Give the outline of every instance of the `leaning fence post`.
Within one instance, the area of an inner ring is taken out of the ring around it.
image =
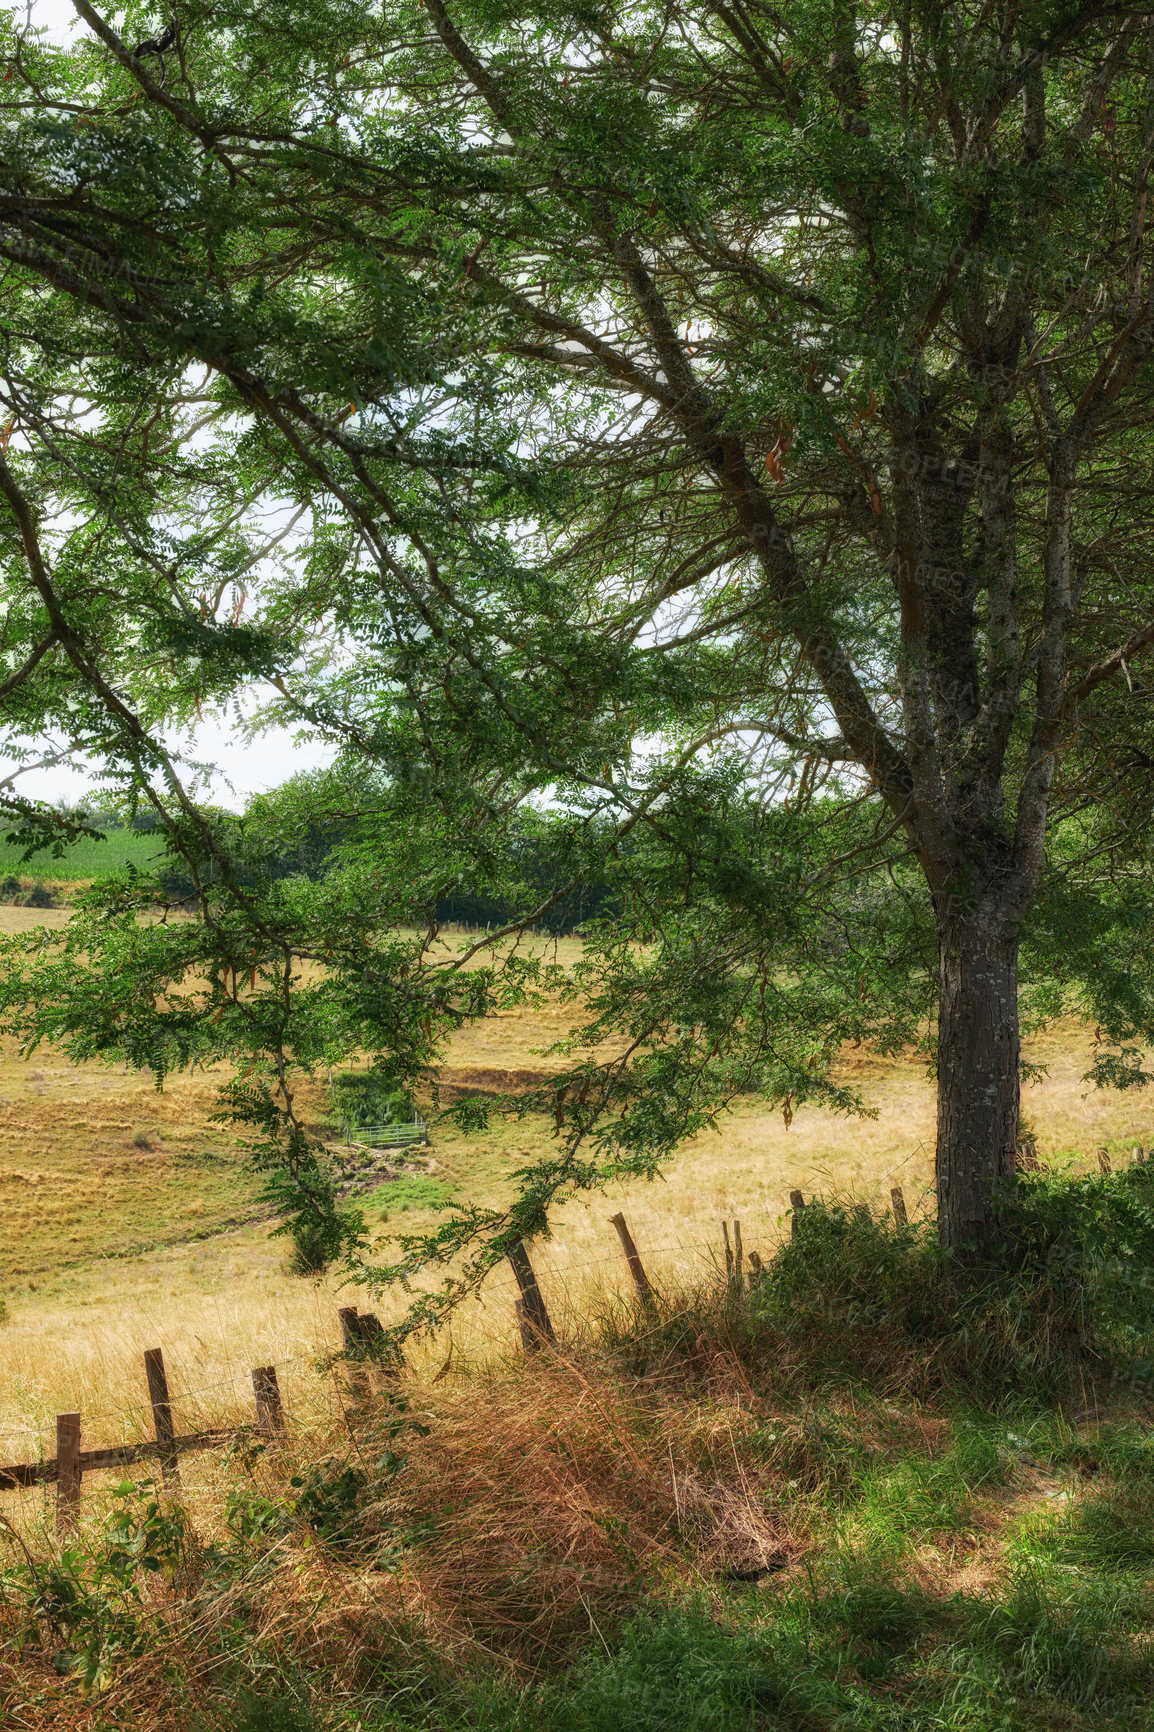
[[[524,1244],[519,1239],[507,1254],[520,1288],[521,1306],[518,1315],[527,1349],[530,1340],[534,1351],[544,1342],[555,1343],[555,1336],[543,1297]]]
[[[359,1343],[358,1314],[355,1307],[345,1307],[338,1310],[338,1317],[341,1325],[343,1350],[347,1353],[354,1352]]]
[[[382,1340],[384,1332],[378,1317],[374,1314],[364,1313],[357,1316],[357,1335],[367,1351],[380,1353],[378,1343]]]
[[[364,1313],[356,1317],[356,1334],[363,1352],[380,1375],[394,1378],[399,1375],[403,1365],[403,1357],[394,1345],[387,1358],[384,1347],[384,1330],[376,1314]]]
[[[57,1415],[57,1530],[65,1533],[74,1525],[81,1489],[80,1434],[81,1419],[79,1412]]]
[[[893,1214],[895,1222],[899,1227],[908,1227],[908,1214],[903,1192],[901,1186],[896,1186],[891,1189],[891,1201]]]
[[[534,1353],[540,1345],[539,1337],[528,1320],[523,1299],[519,1296],[514,1299],[515,1313],[523,1349],[526,1354]]]
[[[178,1458],[174,1443],[174,1429],[162,1350],[157,1348],[144,1351],[145,1367],[163,1481],[166,1485],[179,1480]]]
[[[653,1297],[652,1289],[623,1213],[619,1212],[611,1218],[611,1224],[615,1227],[632,1277],[640,1299],[643,1304],[651,1304]]]
[[[795,1240],[797,1236],[799,1216],[805,1205],[803,1195],[800,1190],[791,1190],[790,1195],[790,1204],[792,1213],[791,1226],[791,1238]]]
[[[352,1371],[349,1378],[351,1393],[355,1399],[362,1400],[367,1396],[367,1382],[364,1371],[359,1367],[364,1355],[363,1338],[360,1331],[358,1313],[356,1307],[342,1307],[338,1313],[342,1334],[342,1349],[347,1359],[356,1363],[357,1368]]]
[[[284,1414],[275,1366],[253,1367],[252,1374],[258,1429],[269,1434],[281,1433],[284,1429]]]

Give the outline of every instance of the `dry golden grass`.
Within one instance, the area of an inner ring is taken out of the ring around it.
[[[839,1461],[828,1440],[841,1425],[865,1458],[937,1459],[951,1443],[948,1422],[913,1406],[845,1397],[798,1410],[751,1386],[738,1354],[726,1351],[723,1336],[714,1345],[707,1390],[685,1377],[638,1381],[579,1349],[490,1369],[481,1382],[408,1388],[409,1416],[428,1424],[428,1435],[398,1438],[409,1465],[357,1519],[358,1550],[322,1545],[301,1525],[250,1548],[249,1569],[207,1584],[195,1574],[146,1587],[156,1624],[145,1655],[121,1660],[108,1693],[86,1703],[34,1649],[0,1654],[0,1703],[14,1732],[144,1725],[187,1732],[190,1702],[203,1704],[218,1682],[224,1628],[230,1625],[234,1657],[239,1630],[265,1673],[272,1667],[322,1678],[332,1699],[348,1698],[428,1650],[447,1666],[480,1662],[491,1677],[542,1678],[599,1637],[609,1645],[623,1616],[695,1590],[723,1619],[733,1614],[724,1572],[768,1568],[758,1593],[764,1616],[838,1526],[839,1544],[852,1542],[853,1522],[829,1503]],[[341,1376],[314,1380],[309,1411],[291,1424],[284,1446],[254,1461],[217,1454],[184,1461],[182,1496],[200,1542],[221,1536],[225,1493],[291,1500],[290,1475],[330,1462],[373,1468],[384,1423],[397,1416],[375,1396],[358,1406]],[[1003,1537],[1039,1502],[1040,1479],[1028,1466],[997,1492],[977,1501],[966,1529],[926,1537],[894,1570],[938,1598],[997,1585]],[[51,1546],[49,1512],[27,1506],[22,1527],[37,1550]],[[97,1490],[82,1503],[82,1544],[108,1506]]]
[[[0,1054],[0,1263],[10,1319],[0,1330],[0,1456],[12,1460],[53,1453],[55,1413],[80,1409],[87,1441],[105,1443],[146,1430],[141,1351],[163,1345],[182,1429],[250,1414],[249,1368],[272,1362],[283,1368],[286,1399],[304,1414],[320,1400],[310,1362],[338,1343],[336,1309],[349,1295],[286,1273],[284,1246],[256,1216],[255,1189],[225,1131],[208,1123],[220,1077],[214,1072],[170,1079],[161,1095],[146,1080],[91,1065],[76,1068],[49,1050],[23,1065],[10,1048]],[[533,1250],[550,1309],[562,1335],[577,1338],[590,1311],[628,1290],[628,1278],[608,1216],[624,1209],[646,1265],[658,1284],[698,1279],[720,1255],[720,1221],[740,1218],[746,1246],[766,1254],[784,1230],[789,1190],[849,1192],[883,1205],[893,1184],[902,1184],[912,1213],[930,1206],[934,1092],[919,1063],[847,1052],[840,1067],[877,1110],[877,1118],[848,1122],[820,1109],[802,1108],[787,1130],[780,1116],[748,1102],[683,1150],[662,1181],[569,1202],[555,1213],[552,1237]],[[1043,1159],[1091,1162],[1100,1143],[1118,1151],[1154,1140],[1150,1107],[1141,1096],[1095,1092],[1081,1082],[1093,1044],[1088,1030],[1070,1022],[1029,1043],[1028,1057],[1049,1066],[1049,1077],[1026,1091],[1025,1104]],[[563,1010],[549,1007],[505,1011],[453,1039],[444,1076],[458,1087],[490,1086],[549,1067],[540,1053],[565,1027]],[[432,1150],[439,1178],[460,1197],[490,1201],[507,1194],[512,1170],[551,1146],[551,1122],[527,1119],[466,1138],[453,1127],[433,1125]],[[512,1275],[499,1270],[454,1321],[450,1337],[415,1350],[413,1367],[420,1377],[441,1368],[494,1360],[514,1344]],[[379,1236],[434,1219],[416,1206],[400,1215],[385,1190],[371,1199],[370,1224]],[[63,921],[64,912],[4,907],[0,921],[8,931]],[[388,1319],[404,1301],[389,1294],[376,1307]],[[560,960],[569,962],[578,947],[561,945]]]
[[[49,1047],[42,1047],[25,1063],[12,1041],[0,1041],[0,1266],[4,1286],[40,1282],[69,1266],[133,1254],[154,1245],[215,1231],[254,1216],[256,1187],[238,1155],[233,1137],[209,1122],[223,1071],[173,1078],[159,1094],[150,1078],[94,1064],[77,1066]],[[0,931],[11,933],[64,924],[67,911],[0,906]]]
[[[7,1041],[0,1048],[0,1252],[7,1282],[32,1281],[72,1264],[133,1254],[159,1243],[218,1230],[254,1216],[256,1188],[227,1133],[207,1121],[214,1107],[215,1077],[175,1078],[158,1094],[148,1079],[63,1063],[58,1055],[41,1050],[30,1064],[21,1063]]]
[[[421,1547],[418,1592],[459,1641],[463,1632],[518,1660],[556,1659],[600,1618],[611,1619],[636,1599],[643,1581],[689,1579],[699,1586],[724,1568],[787,1568],[805,1549],[805,1513],[774,1494],[773,1479],[750,1446],[769,1409],[730,1395],[703,1412],[697,1399],[628,1390],[591,1357],[564,1351],[545,1360],[488,1372],[484,1381],[486,1424],[477,1426],[477,1386],[469,1384],[429,1397],[430,1437],[412,1446],[404,1500],[418,1519],[451,1508],[453,1519]]]

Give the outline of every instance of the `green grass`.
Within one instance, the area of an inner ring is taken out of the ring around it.
[[[1104,1573],[1069,1584],[1031,1568],[1012,1570],[1000,1595],[939,1599],[840,1561],[820,1579],[782,1597],[770,1614],[740,1607],[726,1623],[695,1605],[647,1613],[625,1631],[614,1653],[593,1656],[567,1679],[522,1708],[513,1724],[550,1732],[608,1732],[625,1725],[637,1732],[750,1732],[754,1728],[836,1729],[840,1732],[915,1732],[938,1727],[956,1732],[1008,1732],[1018,1727],[1113,1728],[1149,1726],[1148,1705],[1154,1682],[1149,1597]]]
[[[9,876],[32,881],[84,881],[114,873],[131,864],[142,870],[149,868],[161,848],[158,838],[146,832],[126,830],[107,831],[102,838],[82,838],[66,849],[59,859],[46,850],[39,852],[26,862],[21,859],[23,850],[19,845],[0,838],[0,878]]]
[[[392,1180],[373,1190],[352,1199],[355,1205],[363,1210],[370,1222],[377,1220],[388,1220],[401,1213],[434,1207],[448,1201],[452,1189],[445,1181],[431,1177],[413,1175]]]

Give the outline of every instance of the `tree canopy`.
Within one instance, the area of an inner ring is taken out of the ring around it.
[[[554,1114],[557,1155],[530,1170],[510,1212],[459,1211],[405,1263],[473,1246],[468,1283],[568,1190],[654,1166],[740,1093],[858,1108],[830,1068],[845,1041],[924,1045],[939,1069],[939,1214],[948,1247],[987,1236],[1018,1133],[1018,996],[1031,1017],[1077,1002],[1100,1023],[1099,1080],[1137,1084],[1151,1026],[1149,848],[1154,740],[1149,701],[1153,299],[1145,209],[1154,144],[1154,15],[1138,6],[1071,5],[569,4],[182,4],[166,49],[156,13],[73,1],[81,26],[66,50],[4,23],[0,493],[5,727],[17,753],[47,739],[100,761],[108,796],[158,817],[169,861],[94,888],[58,944],[11,942],[3,994],[10,1029],[164,1072],[226,1054],[238,1063],[231,1108],[254,1123],[290,1209],[332,1211],[332,1191],[294,1106],[294,1078],[364,1050],[390,1088],[431,1080],[446,1032],[536,990],[570,992],[575,1025],[564,1071],[507,1109]],[[334,763],[228,816],[209,809],[165,740],[199,714],[242,701],[331,745]],[[514,940],[591,883],[605,891],[578,969],[564,974]],[[499,896],[510,915],[502,938],[443,948],[435,912],[453,893]],[[0,795],[16,833],[48,847],[68,824],[8,783]],[[259,863],[305,833],[334,838],[322,872],[262,873]]]

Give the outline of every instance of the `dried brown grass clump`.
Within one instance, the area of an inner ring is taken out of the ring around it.
[[[438,1386],[385,1387],[324,1416],[319,1401],[278,1450],[217,1458],[210,1492],[190,1479],[185,1499],[197,1531],[185,1569],[146,1585],[147,1652],[117,1660],[112,1686],[87,1706],[53,1671],[50,1632],[0,1675],[13,1711],[0,1721],[6,1728],[189,1727],[188,1713],[237,1668],[321,1674],[333,1695],[376,1688],[385,1676],[478,1671],[535,1679],[574,1657],[594,1633],[606,1638],[643,1603],[715,1584],[733,1571],[784,1570],[807,1545],[804,1514],[785,1491],[785,1467],[760,1459],[753,1442],[763,1418],[738,1401],[704,1410],[697,1399],[637,1383],[603,1358],[563,1349]],[[299,1514],[299,1481],[318,1468],[337,1475],[347,1464],[367,1482],[346,1534],[317,1532]],[[280,1525],[263,1534],[223,1518],[236,1499],[280,1511]],[[106,1493],[86,1491],[80,1545],[95,1546]],[[401,1472],[380,1471],[382,1443],[400,1412],[407,1428],[391,1443],[407,1457]],[[28,1636],[27,1620],[12,1607],[0,1612],[0,1646]],[[43,1529],[32,1543],[51,1548]]]
[[[726,1568],[781,1567],[801,1550],[802,1539],[785,1520],[767,1513],[768,1474],[740,1461],[732,1443],[748,1426],[749,1414],[735,1414],[728,1431],[730,1462],[714,1470],[696,1435],[697,1406],[632,1394],[598,1367],[559,1353],[486,1378],[481,1390],[467,1386],[438,1402],[429,1437],[413,1454],[405,1499],[416,1512],[451,1511],[411,1563],[426,1596],[473,1638],[531,1666],[563,1657],[594,1628],[606,1629],[663,1583],[702,1583]]]

